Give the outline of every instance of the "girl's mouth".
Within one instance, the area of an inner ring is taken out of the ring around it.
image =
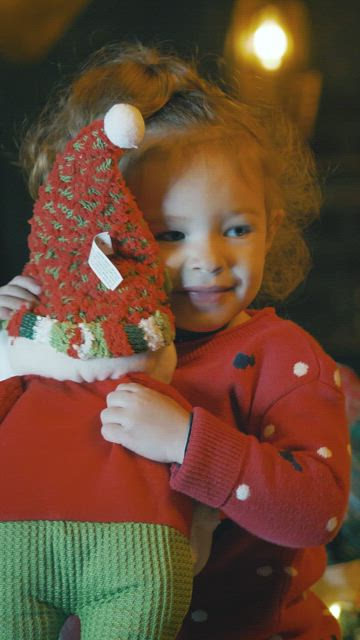
[[[228,293],[233,291],[234,287],[227,287],[214,286],[210,287],[186,287],[182,290],[177,292],[185,295],[188,295],[192,303],[196,306],[204,306],[204,307],[221,304],[224,298]]]

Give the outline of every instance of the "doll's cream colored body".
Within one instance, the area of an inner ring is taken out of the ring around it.
[[[33,374],[53,378],[60,381],[69,380],[76,382],[90,382],[108,379],[115,379],[127,373],[136,372],[143,372],[158,380],[169,384],[176,366],[176,352],[173,344],[166,346],[155,352],[151,351],[135,354],[131,356],[114,358],[97,358],[85,360],[73,358],[64,353],[57,352],[50,345],[33,342],[21,337],[15,338],[7,338],[4,342],[4,357],[15,375],[24,375]]]

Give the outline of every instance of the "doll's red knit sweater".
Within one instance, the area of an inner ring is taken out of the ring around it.
[[[191,500],[169,488],[169,466],[146,459],[104,439],[101,434],[100,413],[106,404],[106,397],[120,382],[135,381],[167,394],[190,408],[173,388],[144,374],[130,374],[119,379],[82,383],[56,380],[33,375],[11,378],[0,383],[0,476],[0,521],[38,520],[66,520],[82,522],[141,522],[168,525],[189,537],[191,521]]]
[[[183,465],[173,465],[171,484],[173,488],[222,511],[225,518],[215,532],[212,555],[204,570],[195,580],[192,606],[178,640],[281,640],[289,637],[304,640],[333,640],[339,637],[338,625],[325,607],[309,589],[322,575],[326,560],[324,546],[338,531],[346,508],[349,484],[349,437],[344,412],[344,402],[337,366],[322,350],[316,341],[292,322],[280,319],[270,308],[252,313],[251,319],[243,325],[222,331],[208,338],[178,345],[179,361],[174,383],[195,408],[191,434]]]

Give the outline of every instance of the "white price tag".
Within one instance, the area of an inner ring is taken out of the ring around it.
[[[120,283],[122,282],[123,278],[117,268],[112,263],[108,256],[113,255],[113,250],[111,238],[109,232],[101,232],[94,237],[91,248],[88,263],[91,268],[100,280],[108,289],[115,290]]]

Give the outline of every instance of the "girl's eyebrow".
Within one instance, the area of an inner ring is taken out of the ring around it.
[[[173,222],[182,222],[187,221],[187,220],[192,218],[191,214],[187,215],[185,214],[181,215],[177,214],[173,214],[171,212],[167,213],[162,215],[162,216],[164,220],[170,220]]]
[[[219,212],[219,215],[223,215],[223,213],[227,216],[232,217],[230,216],[250,215],[257,216],[261,213],[260,209],[256,209],[252,207],[248,207],[240,207],[237,209],[231,209],[227,211],[223,212]],[[188,219],[192,219],[192,215],[184,213],[183,215],[173,214],[170,212],[163,216],[174,221],[184,221]]]
[[[187,222],[193,220],[193,215],[184,213],[185,214],[173,214],[168,211],[165,215],[163,211],[162,213],[157,213],[153,216],[151,213],[146,216],[147,218],[152,224],[168,222],[174,225]],[[239,209],[235,209],[223,212],[219,212],[219,217],[229,219],[244,216],[259,217],[261,213],[260,209],[255,209],[252,207],[239,207]]]
[[[239,209],[230,210],[227,215],[230,216],[235,216],[248,215],[257,216],[261,213],[260,209],[255,209],[252,207],[239,207]]]

